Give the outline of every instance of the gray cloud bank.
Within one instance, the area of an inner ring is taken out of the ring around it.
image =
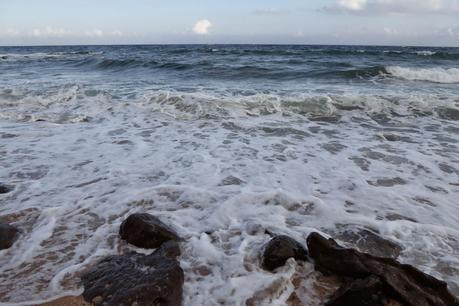
[[[459,17],[459,0],[336,0],[333,4],[323,7],[322,10],[326,12],[337,13],[369,14],[385,14],[389,13],[410,14],[457,14]]]

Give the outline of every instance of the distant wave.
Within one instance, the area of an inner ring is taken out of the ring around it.
[[[384,69],[390,74],[395,77],[407,80],[416,81],[425,81],[437,83],[444,83],[446,84],[459,83],[459,68],[451,68],[447,69],[443,68],[409,68],[397,66],[389,66]]]
[[[73,51],[71,52],[45,52],[23,53],[6,53],[0,54],[0,60],[15,61],[33,61],[47,59],[66,59],[86,57],[89,56],[101,55],[104,53],[101,51]]]
[[[422,50],[424,51],[417,51],[416,54],[422,56],[431,56],[436,54],[437,52],[426,50]]]

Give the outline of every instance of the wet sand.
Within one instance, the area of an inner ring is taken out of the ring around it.
[[[63,297],[52,301],[41,304],[38,304],[38,306],[90,306],[90,304],[85,302],[82,296],[66,296],[68,297]]]

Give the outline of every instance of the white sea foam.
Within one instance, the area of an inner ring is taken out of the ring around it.
[[[101,51],[89,51],[87,52],[44,52],[22,53],[0,53],[0,61],[34,61],[42,59],[65,58],[78,58],[91,56],[100,55],[104,53]]]
[[[416,54],[422,56],[431,56],[436,54],[438,52],[433,51],[425,50],[421,51],[417,51]]]
[[[451,68],[447,69],[443,68],[412,68],[396,66],[386,66],[386,71],[390,74],[396,77],[408,80],[419,81],[425,81],[437,83],[459,83],[459,68]]]
[[[119,102],[103,91],[89,93],[77,86],[36,97],[21,90],[4,92],[0,102],[3,118],[0,122],[1,179],[16,186],[14,192],[2,196],[1,215],[13,214],[10,219],[25,231],[11,249],[0,251],[0,282],[7,285],[0,290],[2,302],[24,304],[80,291],[77,273],[107,254],[116,254],[128,247],[118,236],[119,225],[130,213],[143,211],[156,215],[169,224],[183,237],[181,263],[185,272],[184,305],[244,305],[250,297],[260,304],[285,305],[292,290],[301,290],[304,304],[321,305],[325,297],[313,294],[318,275],[309,262],[303,265],[291,261],[276,273],[268,273],[259,267],[258,253],[270,237],[267,232],[290,235],[304,244],[306,236],[312,231],[333,232],[340,223],[371,228],[404,247],[401,260],[447,281],[455,292],[459,294],[459,241],[459,221],[457,165],[457,124],[453,121],[439,123],[434,116],[412,117],[414,107],[420,110],[432,110],[440,105],[454,106],[454,100],[434,100],[428,95],[397,97],[361,96],[318,96],[288,97],[257,95],[251,97],[225,98],[199,93],[148,92],[135,101]],[[390,114],[397,112],[393,126],[381,126],[372,119],[372,114]],[[341,123],[308,120],[308,115],[342,115]],[[292,278],[296,272],[304,276],[299,288],[295,289]],[[240,178],[240,185],[221,184],[229,176]],[[388,142],[384,136],[388,133],[400,136],[400,141]],[[84,116],[92,117],[88,122],[78,122],[73,119]],[[29,115],[46,122],[24,120]]]

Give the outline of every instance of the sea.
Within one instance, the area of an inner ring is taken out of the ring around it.
[[[447,282],[451,291],[459,296],[459,48],[291,45],[132,45],[127,46],[88,46],[0,47],[0,182],[14,188],[10,193],[0,195],[0,219],[21,228],[22,233],[10,249],[0,251],[0,302],[6,305],[25,305],[42,302],[60,296],[81,294],[80,274],[103,257],[132,250],[146,252],[128,245],[118,237],[119,224],[131,213],[146,212],[159,217],[182,237],[180,263],[185,272],[184,305],[243,305],[255,299],[262,305],[287,305],[293,291],[305,305],[321,305],[323,298],[316,282],[321,278],[311,264],[289,261],[274,274],[260,268],[259,253],[265,243],[274,235],[286,234],[304,244],[308,233],[317,232],[336,238],[343,231],[368,230],[400,246],[399,260]]]

